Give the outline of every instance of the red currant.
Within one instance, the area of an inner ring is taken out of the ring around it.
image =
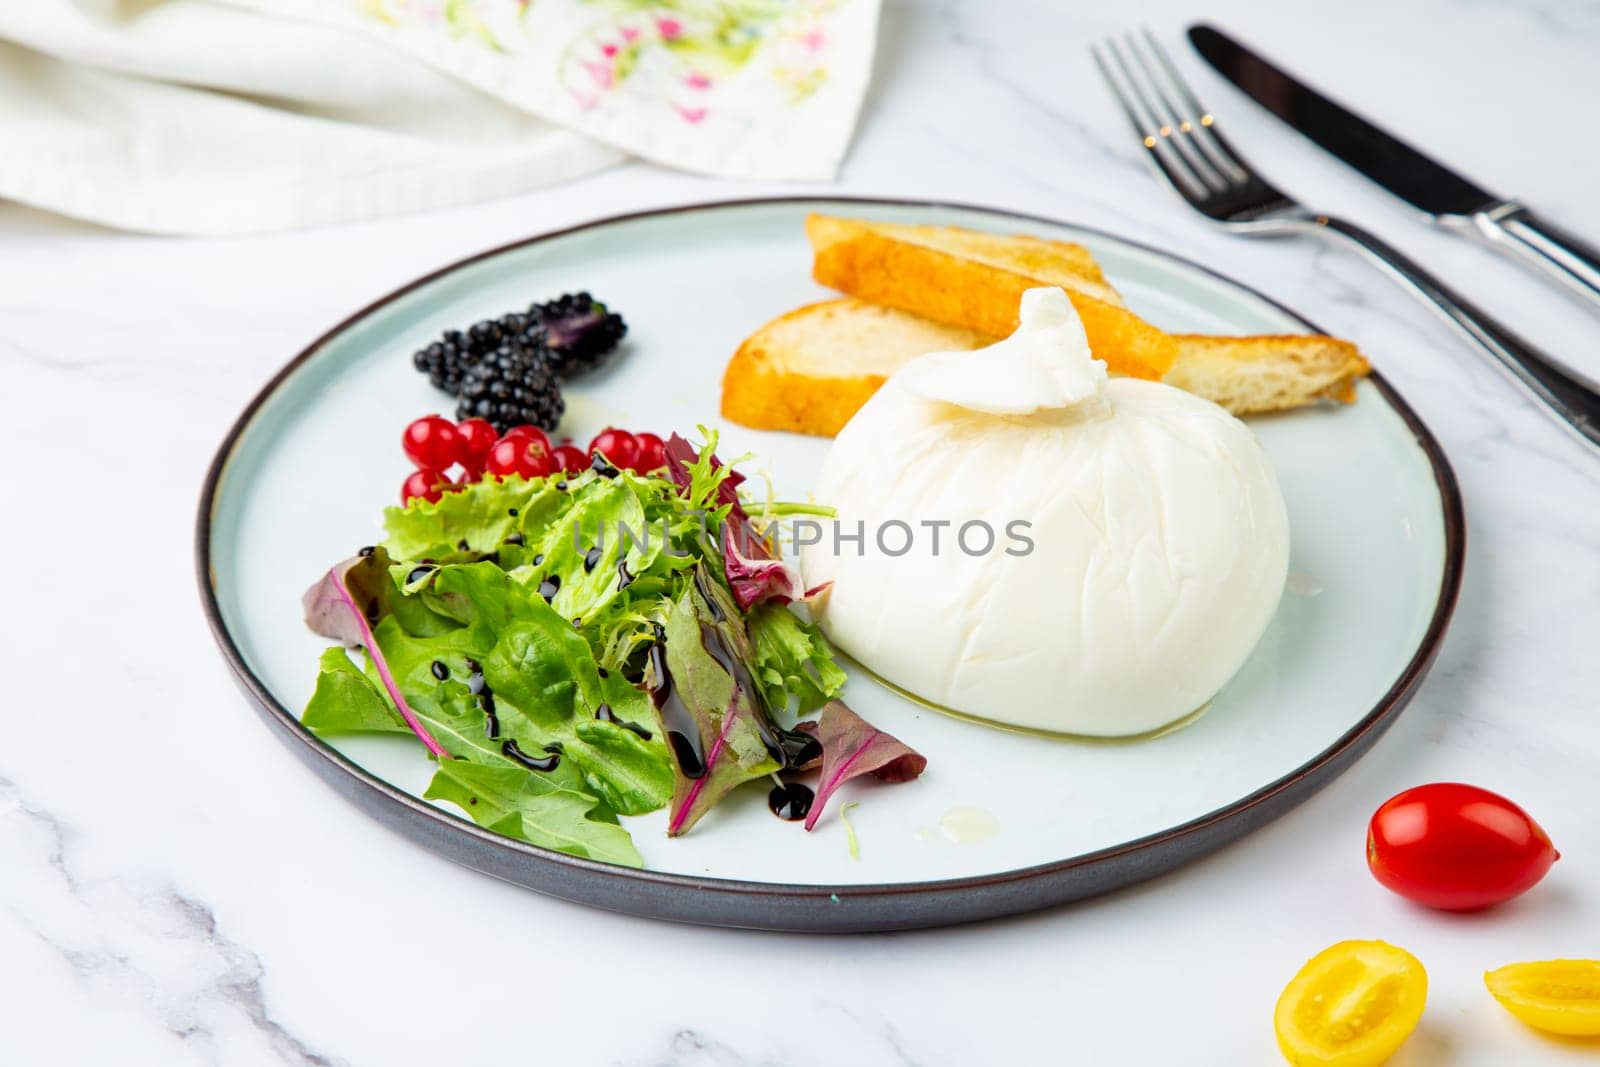
[[[589,452],[602,454],[613,465],[620,468],[635,469],[640,453],[639,445],[634,436],[626,431],[613,428],[608,428],[596,436],[589,445]]]
[[[445,492],[455,491],[457,487],[448,476],[437,470],[424,467],[412,472],[404,482],[401,492],[402,506],[407,505],[414,499],[420,498],[429,502],[437,502]]]
[[[546,452],[550,451],[552,447],[549,437],[542,429],[532,425],[520,425],[509,430],[503,435],[503,438],[519,437],[528,439],[539,443]]]
[[[552,460],[556,467],[568,474],[578,474],[589,466],[589,456],[582,450],[570,444],[564,444],[552,450]]]
[[[480,418],[471,418],[458,423],[456,429],[459,443],[458,460],[474,480],[481,475],[486,464],[489,451],[498,440],[498,436],[490,423]]]
[[[525,435],[507,435],[496,442],[489,452],[486,469],[489,473],[505,477],[515,475],[530,479],[543,477],[553,472],[555,468],[548,445]]]
[[[639,451],[637,462],[633,469],[639,473],[649,473],[666,467],[665,442],[657,435],[647,432],[634,435]]]
[[[407,425],[403,433],[402,442],[405,453],[417,468],[443,471],[459,461],[461,441],[455,425],[439,415],[430,415],[418,419]]]

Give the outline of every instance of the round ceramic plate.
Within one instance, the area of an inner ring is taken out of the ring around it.
[[[329,566],[379,535],[378,517],[408,469],[395,441],[408,419],[448,405],[410,365],[411,352],[443,331],[582,287],[626,313],[630,339],[606,371],[569,389],[565,432],[583,440],[608,423],[662,432],[720,425],[724,455],[755,452],[785,499],[805,499],[829,442],[745,429],[717,417],[724,363],[744,336],[778,313],[831,294],[811,282],[803,219],[811,210],[1067,238],[1088,245],[1135,312],[1175,332],[1299,333],[1312,327],[1270,300],[1185,261],[1088,229],[978,208],[884,201],[787,199],[710,205],[621,217],[527,240],[444,268],[361,311],[297,356],[248,407],[222,446],[203,492],[196,549],[205,606],[222,651],[269,725],[335,790],[402,834],[474,868],[562,897],[641,915],[734,926],[825,931],[904,928],[966,921],[1058,904],[1163,873],[1251,830],[1312,794],[1370,746],[1409,700],[1437,650],[1457,594],[1463,551],[1462,509],[1450,469],[1429,432],[1381,377],[1361,384],[1358,403],[1254,420],[1286,495],[1293,540],[1291,575],[1279,612],[1251,659],[1195,724],[1150,741],[1100,745],[1020,735],[950,718],[907,701],[864,676],[853,676],[844,698],[863,715],[927,755],[928,772],[911,785],[848,784],[814,833],[770,816],[761,787],[742,788],[682,839],[664,837],[665,813],[627,820],[647,866],[641,871],[578,859],[501,837],[419,797],[433,766],[410,738],[368,737],[327,745],[298,725],[325,642],[304,628],[298,594]],[[837,807],[849,799],[860,850],[852,857]]]

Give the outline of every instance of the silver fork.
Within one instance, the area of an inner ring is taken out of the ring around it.
[[[1588,444],[1600,449],[1600,389],[1570,372],[1377,236],[1349,222],[1310,210],[1266,181],[1223,137],[1212,113],[1202,106],[1154,35],[1145,29],[1142,42],[1131,33],[1090,49],[1097,66],[1162,175],[1191,206],[1227,230],[1247,235],[1319,234],[1349,241],[1430,306],[1471,345],[1488,356]]]

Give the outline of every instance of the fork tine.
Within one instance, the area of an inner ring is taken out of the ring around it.
[[[1153,160],[1166,178],[1187,200],[1207,195],[1208,189],[1193,174],[1185,161],[1173,154],[1160,130],[1160,125],[1138,95],[1138,88],[1113,40],[1109,39],[1102,44],[1091,47],[1091,54],[1108,86]],[[1105,54],[1109,52],[1121,69],[1126,88],[1114,74]]]
[[[1164,136],[1168,137],[1177,152],[1185,156],[1192,170],[1205,185],[1217,192],[1225,192],[1232,180],[1220,172],[1208,156],[1193,144],[1193,125],[1184,115],[1184,110],[1174,103],[1162,78],[1153,67],[1134,34],[1129,33],[1124,38],[1125,48],[1144,77],[1143,82],[1149,89]]]
[[[1148,48],[1164,72],[1183,108],[1179,110],[1180,127],[1192,135],[1193,140],[1220,173],[1231,180],[1241,182],[1249,179],[1252,173],[1218,131],[1213,114],[1201,104],[1167,52],[1153,33],[1147,27],[1142,31]]]

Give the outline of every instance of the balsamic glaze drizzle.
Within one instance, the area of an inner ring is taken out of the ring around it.
[[[706,574],[702,569],[697,567],[694,572],[693,578],[696,588],[707,607],[714,621],[720,623],[726,621],[726,615],[719,601],[708,588]]]
[[[813,806],[815,795],[812,789],[803,783],[789,782],[775,785],[769,793],[767,802],[770,811],[778,817],[787,821],[797,821],[805,819]]]
[[[602,703],[597,708],[594,716],[597,720],[612,723],[635,734],[645,741],[651,740],[653,736],[651,731],[636,723],[618,718],[608,704]]]
[[[558,752],[551,752],[543,757],[530,756],[522,750],[514,739],[505,740],[501,747],[502,754],[508,758],[532,770],[547,772],[554,770],[559,764],[562,755]]]

